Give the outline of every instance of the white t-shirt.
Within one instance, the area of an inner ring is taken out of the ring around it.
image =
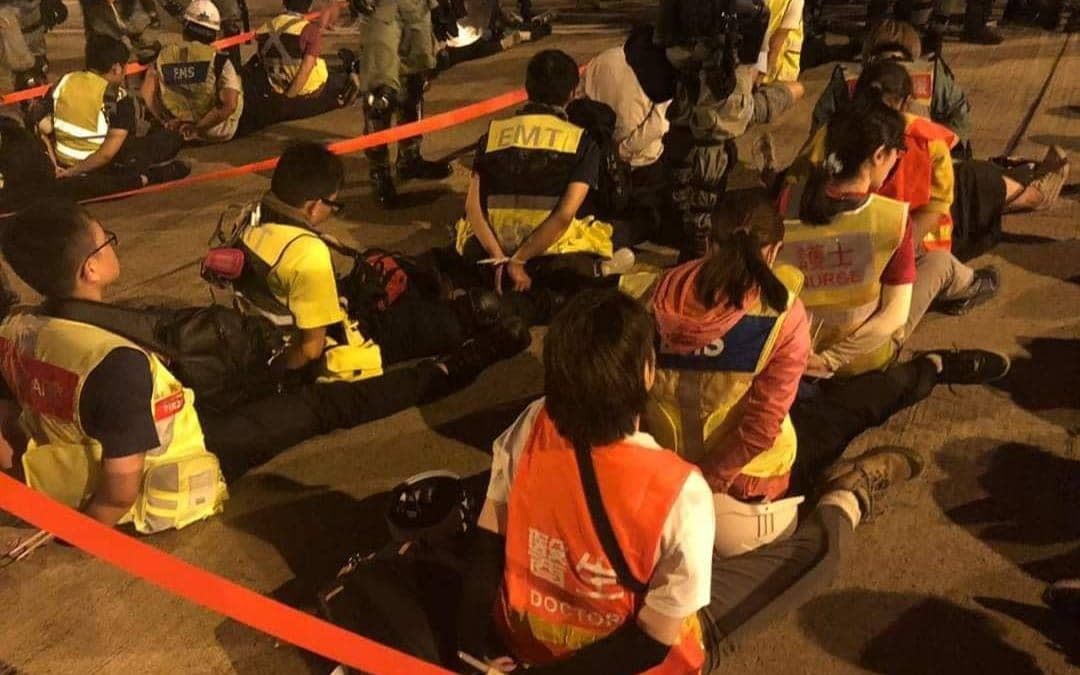
[[[675,501],[663,527],[656,555],[656,566],[644,599],[645,605],[667,617],[682,618],[693,614],[709,604],[710,597],[715,519],[712,492],[698,471],[690,474]],[[544,402],[543,397],[530,405],[509,428],[494,441],[492,469],[487,498],[501,504],[507,504],[517,463],[527,443]],[[638,432],[629,436],[624,440],[639,446],[665,452],[648,433]]]
[[[227,89],[236,91],[239,95],[237,108],[230,117],[217,125],[201,132],[200,139],[209,142],[222,142],[230,140],[236,133],[244,105],[242,82],[231,61],[227,61],[223,67],[217,85],[218,92]]]

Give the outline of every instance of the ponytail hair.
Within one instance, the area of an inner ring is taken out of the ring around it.
[[[786,310],[788,303],[788,291],[771,269],[762,252],[763,248],[783,241],[784,226],[782,217],[768,193],[763,187],[729,194],[722,206],[713,213],[709,241],[712,247],[695,281],[695,290],[698,300],[704,305],[711,308],[724,301],[739,309],[743,309],[744,299],[753,290],[759,288],[763,303],[778,312]]]
[[[812,168],[799,204],[799,219],[814,226],[828,224],[838,214],[846,209],[843,204],[829,198],[827,188],[829,181],[849,180],[858,176],[862,166],[881,147],[900,150],[904,148],[905,120],[901,113],[872,98],[857,98],[850,105],[833,115],[827,126],[825,141],[825,158],[821,165]]]
[[[870,62],[861,74],[855,86],[853,104],[866,106],[876,102],[882,103],[891,107],[890,102],[894,101],[901,104],[913,95],[913,84],[910,74],[902,64],[891,60],[875,60]]]

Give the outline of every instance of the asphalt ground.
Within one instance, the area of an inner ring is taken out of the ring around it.
[[[1080,208],[1075,177],[1059,204],[1050,212],[1008,216],[1006,241],[972,264],[995,264],[1005,283],[998,297],[961,318],[929,315],[911,341],[911,347],[981,347],[1002,350],[1014,358],[1011,376],[995,386],[945,388],[855,441],[850,454],[887,443],[916,448],[928,458],[928,470],[918,480],[890,491],[880,517],[859,528],[833,588],[746,644],[723,665],[726,672],[815,673],[1066,673],[1080,662],[1080,625],[1057,618],[1039,602],[1045,583],[1080,572],[1080,271]],[[297,607],[311,607],[314,594],[351,552],[375,549],[388,537],[381,519],[386,489],[415,472],[444,466],[467,476],[487,469],[491,440],[541,388],[542,330],[528,353],[489,369],[471,388],[435,404],[304,443],[230,486],[231,498],[222,517],[144,540],[180,558]],[[0,673],[326,673],[326,664],[287,645],[183,601],[67,547],[51,546],[0,572]],[[990,48],[947,42],[945,55],[973,104],[976,156],[996,156],[1015,144],[1015,153],[1039,157],[1050,142],[1080,152],[1080,46],[1076,37],[1009,27],[1005,44]],[[92,213],[120,236],[123,273],[113,297],[165,296],[199,304],[211,297],[196,268],[219,214],[228,205],[258,198],[268,187],[269,175],[255,175],[95,205]],[[379,210],[369,194],[364,156],[347,156],[346,210],[326,227],[347,242],[416,252],[448,241],[448,227],[461,211],[468,174],[465,157],[445,183],[407,183],[404,209]],[[539,48],[562,48],[581,61],[620,41],[618,26],[642,5],[623,4],[597,15],[568,12],[554,36],[489,58],[460,65],[436,78],[428,96],[429,112],[443,112],[521,86],[525,63]],[[354,108],[276,127],[226,145],[186,150],[198,173],[275,156],[292,140],[334,141],[362,134],[361,110]],[[833,67],[829,64],[803,73],[809,96],[773,127],[783,164],[807,136],[810,109]],[[450,155],[476,140],[487,124],[483,119],[425,138],[426,156]],[[77,16],[48,40],[56,73],[75,67],[82,44]],[[0,524],[0,549],[31,532],[24,525]],[[327,48],[357,44],[356,32],[330,32]],[[272,13],[273,2],[258,0],[251,8],[260,19]],[[739,144],[748,158],[753,133]]]

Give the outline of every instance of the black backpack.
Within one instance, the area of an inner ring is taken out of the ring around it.
[[[599,146],[601,153],[601,162],[598,189],[589,195],[596,210],[595,215],[602,219],[614,219],[624,212],[630,203],[631,189],[630,165],[619,158],[618,145],[614,137],[616,114],[609,105],[596,101],[583,98],[572,101],[566,109],[568,120],[572,123],[585,129],[588,136]]]
[[[249,316],[225,306],[171,308],[162,306],[132,307],[69,299],[49,303],[42,308],[47,315],[93,325],[128,339],[143,348],[160,356],[174,376],[185,386],[194,390],[199,411],[227,412],[246,402],[277,392],[277,383],[268,363],[285,348],[284,334],[268,320],[259,316]]]

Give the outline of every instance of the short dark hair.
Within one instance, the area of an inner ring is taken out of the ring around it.
[[[564,106],[569,102],[580,79],[578,65],[571,56],[560,50],[542,50],[532,57],[527,65],[526,82],[525,87],[530,101],[556,106]]]
[[[123,66],[128,62],[130,52],[127,46],[122,42],[109,36],[98,34],[92,34],[86,39],[85,52],[85,63],[86,69],[99,73],[106,73],[116,64]]]
[[[283,4],[286,9],[293,12],[304,13],[308,12],[313,4],[313,0],[283,0]]]
[[[325,147],[315,143],[301,143],[289,147],[282,155],[272,177],[271,192],[288,205],[298,207],[309,201],[327,197],[339,190],[344,180],[344,167],[341,159]]]
[[[51,199],[34,203],[11,218],[0,242],[4,257],[17,275],[34,290],[47,298],[65,298],[71,294],[83,262],[94,246],[89,226],[93,219],[86,209],[71,201]]]
[[[644,413],[648,395],[643,375],[646,365],[654,360],[654,327],[651,318],[640,304],[616,289],[584,291],[568,303],[552,322],[545,340],[544,353],[546,408],[559,433],[576,445],[592,447],[617,441],[635,431],[635,419]]]

